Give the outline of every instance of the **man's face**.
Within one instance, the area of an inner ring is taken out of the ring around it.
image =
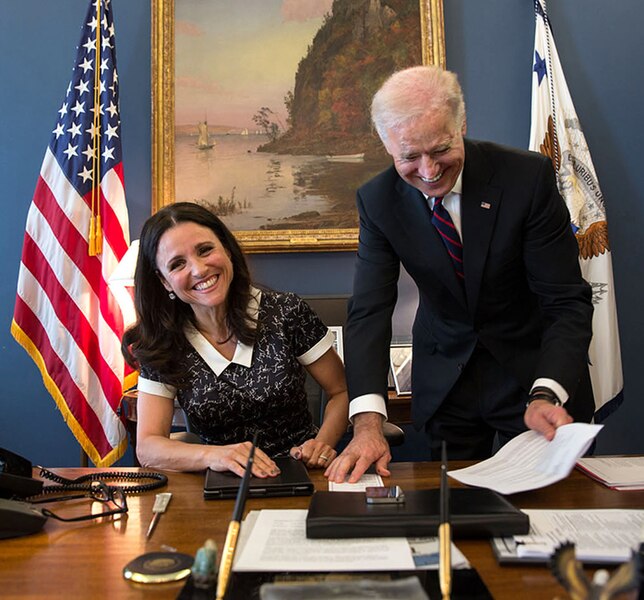
[[[385,147],[394,160],[395,167],[402,179],[428,196],[433,197],[444,196],[452,190],[463,168],[465,155],[463,137],[466,125],[460,127],[446,108],[432,112],[411,120],[402,126],[388,131]]]

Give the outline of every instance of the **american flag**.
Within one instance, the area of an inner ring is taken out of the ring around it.
[[[121,457],[127,446],[125,427],[117,413],[123,389],[132,383],[135,375],[124,363],[120,350],[120,341],[124,328],[132,318],[131,306],[122,311],[107,281],[129,246],[129,227],[123,180],[118,84],[116,64],[114,28],[109,0],[92,0],[88,8],[74,65],[73,75],[58,113],[28,213],[11,332],[32,358],[40,370],[45,385],[82,448],[96,466],[108,466]]]

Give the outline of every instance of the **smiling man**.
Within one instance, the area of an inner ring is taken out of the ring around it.
[[[589,420],[594,410],[586,355],[591,337],[592,304],[590,287],[580,276],[577,245],[566,206],[558,192],[551,162],[541,155],[465,138],[466,120],[462,91],[454,74],[435,67],[413,67],[393,74],[373,97],[371,118],[394,165],[358,189],[357,200],[360,222],[359,248],[345,339],[345,356],[354,438],[325,473],[332,481],[356,481],[371,463],[384,476],[391,457],[381,429],[386,416],[387,378],[392,315],[395,304],[400,263],[419,287],[419,306],[413,327],[412,416],[415,427],[427,431],[433,459],[440,459],[440,442],[445,439],[450,459],[482,459],[490,456],[495,443],[503,443],[530,427],[552,440],[557,427],[575,420]]]

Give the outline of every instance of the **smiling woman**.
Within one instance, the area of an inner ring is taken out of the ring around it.
[[[275,456],[288,454],[312,467],[325,467],[337,456],[334,447],[348,426],[348,402],[342,362],[333,348],[334,337],[308,305],[294,294],[260,290],[252,285],[245,258],[235,238],[218,217],[205,207],[192,203],[179,203],[167,206],[151,217],[143,227],[135,276],[135,303],[138,322],[124,334],[122,348],[127,361],[140,371],[138,390],[137,453],[141,464],[151,467],[190,471],[208,468],[243,474],[254,433],[259,435],[252,473],[261,477],[277,475]],[[304,384],[307,371],[316,379],[329,398],[322,425],[317,428],[309,412]],[[200,434],[202,444],[188,444],[169,438],[175,397],[185,412],[193,430]]]

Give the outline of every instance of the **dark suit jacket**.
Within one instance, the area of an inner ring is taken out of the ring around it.
[[[566,408],[576,420],[590,420],[594,409],[587,363],[587,351],[591,336],[592,307],[590,286],[582,279],[578,261],[578,246],[571,228],[568,210],[559,194],[550,160],[538,154],[520,151],[485,142],[466,140],[461,209],[465,287],[457,280],[453,266],[440,237],[430,222],[431,214],[423,195],[399,177],[393,166],[358,189],[357,201],[360,218],[360,234],[353,293],[349,306],[345,345],[345,356],[350,399],[372,392],[386,395],[391,318],[396,299],[400,262],[419,286],[419,306],[413,327],[412,414],[415,425],[420,428],[433,414],[457,380],[478,341],[529,391],[536,377],[554,378],[570,395]]]

